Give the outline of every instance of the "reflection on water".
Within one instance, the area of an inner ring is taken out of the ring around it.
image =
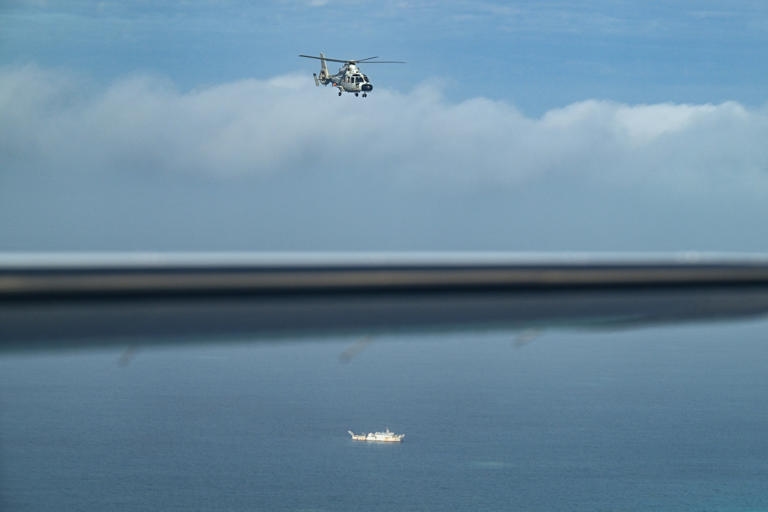
[[[431,510],[768,510],[768,424],[767,321],[608,332],[479,333],[444,337],[384,337],[268,345],[110,351],[6,356],[0,359],[0,502],[6,510],[78,509],[83,510],[207,509],[236,510]],[[374,431],[387,428],[407,434],[403,445],[352,443],[346,430]]]

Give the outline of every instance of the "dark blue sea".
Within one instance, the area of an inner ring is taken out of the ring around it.
[[[556,511],[768,511],[768,321],[619,331],[556,331],[376,337],[363,341],[352,338],[146,349],[4,355],[0,360],[0,508],[4,511],[185,511],[204,510],[353,511],[485,510]],[[351,441],[347,432],[386,429],[407,434],[403,444],[368,444]]]

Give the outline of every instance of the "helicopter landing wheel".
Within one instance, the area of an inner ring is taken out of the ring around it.
[[[355,92],[355,96],[358,97],[359,95],[359,93]]]
[[[342,96],[342,92],[340,90],[338,93],[338,96]]]
[[[363,98],[367,97],[367,93],[363,93],[362,96]]]

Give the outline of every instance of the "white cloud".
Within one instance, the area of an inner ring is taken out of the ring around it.
[[[376,81],[370,98],[338,97],[332,88],[316,88],[307,74],[279,76],[266,80],[244,80],[185,92],[157,77],[133,76],[102,88],[64,72],[28,67],[0,70],[0,249],[72,248],[267,249],[397,249],[766,250],[768,241],[758,233],[768,212],[768,110],[733,103],[630,105],[591,99],[551,110],[539,117],[527,117],[509,103],[478,98],[456,103],[445,100],[438,86],[425,83],[408,92],[394,92]]]
[[[435,179],[459,182],[517,183],[560,175],[580,176],[584,179],[618,181],[627,184],[645,182],[702,184],[726,171],[735,180],[768,178],[768,112],[764,109],[750,110],[734,102],[717,105],[630,105],[590,100],[551,110],[539,118],[528,118],[508,103],[479,98],[448,104],[433,85],[423,85],[406,94],[389,91],[377,84],[371,98],[337,97],[331,88],[315,88],[306,75],[287,75],[265,80],[245,80],[182,93],[167,82],[153,77],[130,77],[97,91],[64,73],[27,67],[3,70],[0,76],[0,149],[4,160],[45,169],[88,169],[100,171],[175,173],[193,172],[219,176],[285,173],[304,166],[331,168],[359,166],[372,173],[388,172],[394,179]]]

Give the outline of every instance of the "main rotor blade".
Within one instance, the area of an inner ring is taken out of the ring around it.
[[[348,63],[352,62],[353,63],[357,61],[347,60],[343,60],[324,57],[315,56],[299,54],[300,57],[309,58],[320,60],[323,60],[331,62]]]
[[[369,60],[379,58],[377,57],[369,57],[365,59],[351,60],[344,60],[331,58],[300,54],[299,56],[301,57],[340,63],[349,64],[365,63],[366,64],[399,63],[407,63],[404,61],[375,61]]]

